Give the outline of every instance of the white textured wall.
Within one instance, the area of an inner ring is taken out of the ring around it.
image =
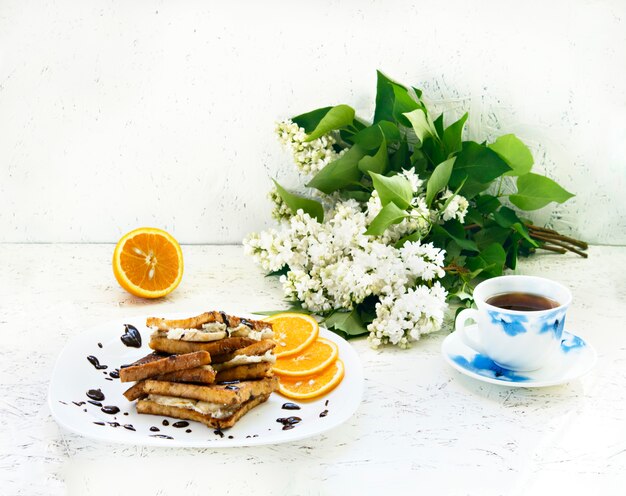
[[[626,244],[626,1],[426,2],[358,0],[329,2],[50,1],[46,2],[0,0],[0,241],[116,241],[122,233],[140,225],[156,225],[171,231],[182,243],[238,242],[246,232],[269,225],[269,206],[265,198],[272,175],[287,184],[296,184],[287,157],[273,138],[273,122],[278,119],[329,104],[348,103],[367,116],[373,109],[376,67],[402,82],[422,87],[432,102],[471,110],[471,137],[483,138],[514,131],[533,148],[539,168],[578,195],[564,207],[542,211],[538,217],[594,242]]]

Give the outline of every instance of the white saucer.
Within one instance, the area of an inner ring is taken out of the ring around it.
[[[561,384],[571,381],[590,371],[596,363],[597,357],[596,353],[592,346],[581,338],[571,333],[564,331],[562,336],[561,347],[549,364],[537,370],[529,372],[515,372],[501,367],[486,356],[481,354],[472,348],[464,339],[461,332],[454,332],[446,337],[442,344],[442,353],[445,360],[455,369],[468,376],[484,382],[512,387],[543,387]],[[476,325],[468,326],[468,330]]]

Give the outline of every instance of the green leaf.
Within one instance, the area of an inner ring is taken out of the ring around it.
[[[393,202],[388,202],[381,210],[371,223],[368,228],[365,234],[370,235],[382,235],[389,226],[400,222],[408,216],[407,212],[399,207]]]
[[[439,137],[443,138],[444,132],[444,116],[442,112],[433,122],[434,127]]]
[[[479,252],[478,247],[474,241],[465,237],[467,233],[460,222],[455,220],[451,220],[442,225],[434,225],[432,231],[434,233],[441,233],[458,243],[461,248],[465,250]]]
[[[516,223],[510,226],[535,248],[539,246],[539,245],[536,240],[530,237],[529,231],[528,230],[526,226],[521,223]]]
[[[400,248],[407,242],[411,241],[413,242],[422,240],[422,236],[419,232],[415,232],[410,234],[403,237],[395,243],[394,247],[399,249]]]
[[[482,273],[490,277],[494,277],[502,275],[503,270],[506,259],[506,253],[501,245],[495,243],[482,250],[477,256],[469,257],[466,261],[466,266],[473,271],[480,269],[482,269]]]
[[[302,114],[292,118],[292,121],[304,129],[307,134],[311,133],[318,125],[321,120],[328,112],[332,107],[323,107],[325,108],[320,108],[307,113]]]
[[[465,113],[460,119],[445,129],[443,133],[443,144],[445,152],[448,156],[462,150],[462,134],[463,128],[468,117],[468,113]]]
[[[517,178],[517,193],[509,196],[509,200],[517,207],[524,210],[535,210],[543,207],[552,201],[562,203],[574,196],[559,185],[554,181],[542,175],[531,173],[526,174]]]
[[[508,134],[500,137],[488,147],[497,153],[510,166],[512,170],[505,173],[505,175],[516,176],[521,176],[530,172],[534,162],[531,152],[522,141],[512,134]]]
[[[462,143],[462,150],[458,153],[450,182],[455,187],[466,177],[480,184],[487,184],[511,169],[504,160],[496,153],[485,146],[471,141],[467,141]]]
[[[510,228],[513,224],[517,223],[521,223],[521,221],[515,212],[515,211],[503,205],[499,210],[494,213],[493,217],[497,224],[505,228]]]
[[[342,197],[346,199],[353,199],[358,201],[364,203],[368,201],[371,195],[370,191],[356,191],[346,190],[341,193]]]
[[[396,124],[388,121],[380,121],[378,123],[368,127],[353,136],[352,141],[357,144],[362,148],[369,151],[378,149],[383,139],[388,142],[395,142],[400,141],[401,137],[400,132]]]
[[[386,141],[383,135],[380,147],[374,156],[365,155],[358,163],[358,168],[364,173],[372,172],[382,174],[389,168],[389,161]]]
[[[299,209],[301,209],[312,217],[317,219],[321,223],[324,219],[324,211],[323,207],[319,202],[293,194],[283,188],[277,181],[273,180],[279,194],[285,203],[295,215]]]
[[[428,206],[430,206],[437,193],[446,187],[450,178],[455,160],[457,159],[453,157],[437,165],[427,183],[426,196],[426,202]]]
[[[410,95],[407,89],[397,84],[393,84],[392,86],[394,94],[393,117],[407,127],[411,123],[404,115],[417,109],[422,109],[422,105],[414,100]]]
[[[324,135],[333,130],[336,130],[349,125],[354,121],[355,113],[354,109],[347,105],[339,105],[334,107],[333,107],[324,115],[315,128],[308,136],[305,141],[311,141]]]
[[[328,329],[341,331],[349,337],[357,337],[368,333],[355,307],[352,311],[344,312],[336,311],[324,320],[324,324]]]
[[[503,245],[511,233],[510,229],[501,227],[496,225],[481,229],[481,230],[474,234],[473,238],[480,250],[481,250],[494,243]]]
[[[358,161],[366,154],[358,145],[354,145],[349,150],[336,160],[327,165],[314,176],[307,186],[315,188],[327,194],[358,182],[361,178],[362,174],[358,167]]]
[[[395,98],[392,84],[396,84],[381,72],[377,70],[377,83],[376,106],[374,116],[374,124],[382,120],[394,121],[393,112],[393,107]]]
[[[374,172],[370,172],[373,182],[374,187],[378,193],[380,199],[383,206],[386,206],[388,203],[392,202],[402,209],[406,209],[410,205],[413,195],[413,193],[410,182],[404,177],[400,175],[396,175],[389,177],[383,176]]]
[[[497,197],[490,195],[485,194],[475,198],[476,207],[482,215],[488,215],[496,211],[501,205],[500,201]]]
[[[390,162],[390,169],[394,171],[399,171],[407,166],[409,159],[409,152],[408,143],[403,138],[398,149],[391,157]]]
[[[423,142],[426,137],[431,136],[435,134],[434,125],[430,121],[423,109],[419,108],[404,114],[410,123],[418,139]]]

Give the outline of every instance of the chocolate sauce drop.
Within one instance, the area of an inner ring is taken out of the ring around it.
[[[128,347],[140,348],[142,344],[141,336],[137,328],[132,325],[128,324],[124,324],[125,330],[124,334],[120,338],[123,343]]]
[[[89,403],[93,405],[98,407],[102,407],[102,403],[97,401],[92,400],[88,400],[88,404]]]
[[[231,435],[230,436],[229,434],[228,439],[232,439],[235,437]]]
[[[102,343],[98,342],[100,343],[97,343],[98,347],[101,348],[103,347]]]
[[[105,380],[109,381],[113,381],[113,379],[109,377],[105,377]]]
[[[220,313],[222,320],[223,323],[226,324],[227,327],[230,327],[230,323],[226,314],[222,311],[218,312]]]
[[[189,423],[186,421],[178,421],[174,423],[173,422],[173,427],[179,428],[183,428],[189,426]]]
[[[219,428],[215,430],[214,429],[214,434],[219,435],[221,439],[222,438],[224,437],[224,434],[220,428]]]
[[[186,431],[186,433],[190,433],[193,431],[190,429],[186,429],[185,433]]]
[[[169,421],[165,419],[165,420],[162,421],[162,425],[164,426],[168,426],[169,425]]]
[[[104,426],[105,424],[105,422],[97,421],[99,422],[92,422],[97,425]]]
[[[300,410],[301,408],[300,406],[294,403],[288,402],[286,403],[284,403],[281,408],[287,410]]]
[[[150,435],[150,437],[160,438],[167,439],[175,439],[172,437],[167,435],[159,434],[153,434],[155,435]]]
[[[73,401],[72,403],[76,405],[77,406],[81,406],[85,404],[85,402],[84,401],[78,402]]]
[[[101,409],[102,412],[109,414],[115,414],[119,413],[120,409],[116,406],[110,405],[106,405],[108,406],[103,406]]]
[[[109,376],[114,379],[118,379],[120,377],[119,374],[119,369],[116,369],[116,370],[109,372]]]
[[[101,365],[97,357],[90,355],[91,356],[87,356],[87,360],[93,365],[95,369],[100,370],[106,369],[109,367],[106,365]]]
[[[151,426],[149,430],[152,432],[159,432],[160,430],[159,428],[155,426]]]
[[[240,323],[250,328],[250,329],[254,329],[254,325],[248,320],[244,318],[241,318],[240,321]]]
[[[121,426],[119,425],[122,425],[117,422],[108,422],[109,425],[115,428]]]
[[[329,402],[328,398],[325,402],[325,406],[328,406]]]
[[[283,424],[283,426],[282,430],[287,430],[291,429],[297,424],[301,422],[303,420],[299,417],[293,416],[285,418],[280,418],[276,419],[277,422]]]
[[[97,401],[103,401],[105,398],[105,396],[100,389],[91,389],[86,392],[86,396],[91,399]]]
[[[128,430],[135,431],[135,429],[133,425],[131,424],[127,424],[123,425],[124,428]]]
[[[319,417],[326,417],[328,413],[328,410],[327,409],[323,411],[319,414]]]

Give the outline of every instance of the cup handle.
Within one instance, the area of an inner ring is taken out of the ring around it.
[[[467,320],[472,320],[476,323],[478,323],[478,318],[479,312],[475,309],[463,309],[457,316],[455,320],[455,329],[460,335],[463,341],[472,348],[482,354],[483,354],[483,348],[479,341],[478,336],[473,336],[467,331],[466,324]]]

